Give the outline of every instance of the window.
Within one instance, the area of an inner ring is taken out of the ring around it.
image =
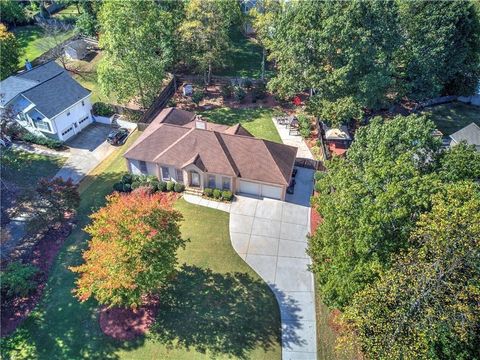
[[[139,167],[140,171],[142,174],[146,174],[147,172],[147,165],[145,161],[139,161]]]
[[[215,188],[216,186],[216,180],[215,175],[208,175],[208,187],[211,188]]]
[[[62,135],[63,136],[64,136],[70,132],[71,131],[73,131],[73,127],[71,127],[65,130],[61,133]]]
[[[223,177],[222,180],[222,189],[225,190],[230,190],[230,178],[227,177]]]
[[[182,184],[184,180],[183,179],[183,171],[180,169],[176,169],[176,179],[178,182],[182,182]]]
[[[162,179],[166,180],[170,180],[169,168],[167,167],[163,167],[162,165],[161,169],[162,175]]]
[[[79,121],[79,124],[81,124],[88,120],[90,118],[88,116]]]
[[[41,129],[39,130],[51,131],[50,124],[48,122],[41,120],[33,120],[33,123],[36,128]]]

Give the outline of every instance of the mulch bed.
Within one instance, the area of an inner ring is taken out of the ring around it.
[[[159,302],[157,298],[151,297],[145,300],[144,305],[135,309],[125,308],[120,308],[116,307],[112,308],[102,307],[100,311],[99,322],[101,329],[103,333],[117,340],[131,340],[146,333],[146,332],[155,320],[158,310]]]
[[[3,337],[12,333],[26,318],[35,307],[43,294],[50,270],[53,263],[64,242],[71,232],[73,224],[69,221],[55,228],[50,230],[36,243],[30,255],[21,260],[25,263],[29,263],[39,268],[40,271],[35,279],[38,285],[36,289],[28,297],[17,297],[7,302],[3,301],[1,308],[1,336]]]

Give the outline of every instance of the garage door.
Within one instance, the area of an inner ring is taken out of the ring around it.
[[[67,140],[69,138],[75,134],[74,130],[73,129],[73,125],[68,128],[63,130],[61,133],[63,141]]]
[[[265,185],[257,183],[240,180],[239,185],[239,192],[243,194],[272,198],[277,199],[282,199],[282,188],[277,186]]]

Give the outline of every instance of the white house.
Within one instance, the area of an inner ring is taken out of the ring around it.
[[[91,112],[92,107],[90,91],[84,88],[77,82],[60,66],[53,61],[51,61],[24,72],[11,76],[0,82],[0,111],[5,111],[6,108],[11,108],[16,115],[19,123],[31,132],[64,141],[78,133],[94,121]]]

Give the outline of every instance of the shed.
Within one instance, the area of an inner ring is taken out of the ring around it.
[[[83,40],[75,40],[68,43],[65,47],[65,54],[69,59],[76,60],[80,60],[84,58],[88,53],[88,44]]]

